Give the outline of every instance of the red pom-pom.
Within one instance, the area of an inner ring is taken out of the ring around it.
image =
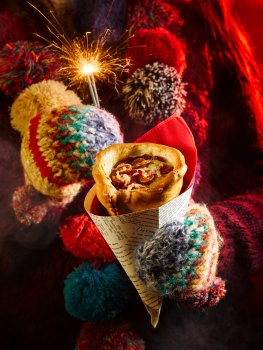
[[[64,243],[66,249],[72,253],[73,255],[81,258],[85,260],[91,260],[95,262],[112,262],[116,260],[116,258],[105,240],[91,219],[85,214],[78,214],[67,217],[62,224],[60,230],[60,235]]]
[[[84,324],[81,330],[80,336],[77,341],[76,350],[114,350],[144,350],[145,348],[144,341],[135,333],[130,329],[129,324],[125,323],[121,324],[117,324],[114,322],[111,322],[103,324],[92,325],[88,323]]]
[[[214,282],[210,287],[205,290],[194,292],[186,296],[182,301],[186,306],[192,307],[203,308],[216,305],[225,295],[226,293],[225,285],[225,281],[223,280],[219,277],[217,277]]]
[[[155,62],[162,63],[175,68],[180,75],[186,67],[185,49],[185,45],[183,41],[178,39],[168,31],[163,28],[159,27],[154,29],[142,29],[136,32],[134,36],[131,37],[128,43],[127,57],[131,59],[131,64],[130,75],[138,68],[140,68],[147,64],[152,64]]]
[[[30,21],[26,20],[22,17],[15,13],[12,13],[8,11],[1,11],[0,14],[0,48],[6,44],[6,43],[18,40],[25,40],[30,38],[30,33],[33,32],[33,28],[30,27],[29,22]]]
[[[179,31],[184,23],[180,15],[180,13],[176,5],[170,4],[166,1],[160,0],[143,0],[145,1],[137,0],[128,2],[129,11],[128,9],[128,28],[133,26],[138,30],[144,28],[150,29],[151,28],[162,27],[168,30],[172,33],[175,33]]]

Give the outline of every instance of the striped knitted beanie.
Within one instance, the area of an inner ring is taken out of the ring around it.
[[[123,140],[119,125],[114,116],[105,111],[92,106],[70,106],[55,109],[50,113],[41,113],[31,119],[28,130],[23,139],[21,149],[21,156],[26,176],[30,183],[42,194],[56,198],[60,200],[75,194],[81,183],[85,182],[91,178],[91,168],[95,160],[96,153],[114,143],[121,143]]]
[[[137,248],[135,258],[137,266],[137,272],[139,276],[148,286],[157,290],[160,295],[172,297],[179,301],[195,306],[204,306],[216,304],[225,294],[225,282],[216,276],[221,239],[215,228],[213,220],[208,210],[205,206],[195,204],[189,208],[181,222],[173,222],[166,225],[159,229],[151,239],[145,242]]]
[[[30,119],[28,127],[22,140],[21,151],[21,158],[24,169],[26,182],[27,185],[32,185],[36,190],[54,201],[53,205],[64,205],[70,202],[78,192],[82,185],[92,177],[91,169],[94,162],[96,154],[101,150],[114,143],[123,143],[123,138],[119,124],[114,116],[104,110],[91,106],[68,106],[54,109],[52,112],[43,112]],[[13,205],[14,209],[19,207],[24,204],[17,195],[15,195]]]

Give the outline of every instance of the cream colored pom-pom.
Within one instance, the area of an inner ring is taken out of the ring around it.
[[[26,88],[16,99],[11,108],[11,124],[13,128],[21,133],[21,137],[24,134],[30,119],[40,112],[45,111],[50,111],[55,108],[62,106],[69,105],[80,105],[81,101],[74,91],[66,89],[68,88],[61,82],[50,80],[46,80],[32,85]]]

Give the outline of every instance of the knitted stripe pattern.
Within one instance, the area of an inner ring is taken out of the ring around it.
[[[145,346],[144,341],[136,334],[128,323],[122,323],[118,324],[115,322],[110,322],[105,324],[105,323],[93,325],[86,323],[82,326],[79,338],[78,338],[76,346],[76,350],[117,350],[144,350]]]
[[[25,172],[29,181],[37,190],[46,195],[60,199],[74,195],[79,188],[81,184],[91,178],[91,168],[95,160],[96,154],[101,150],[114,143],[121,143],[123,138],[119,125],[114,116],[105,111],[92,106],[69,106],[55,109],[50,113],[46,112],[40,113],[30,120],[29,127],[22,141],[21,153],[21,157]]]
[[[220,238],[215,228],[213,220],[207,208],[196,204],[189,208],[181,222],[174,222],[164,226],[156,232],[152,239],[145,242],[137,249],[135,257],[137,268],[137,272],[142,281],[150,287],[157,289],[161,296],[172,296],[179,299],[186,295],[207,289],[214,283],[216,276]]]

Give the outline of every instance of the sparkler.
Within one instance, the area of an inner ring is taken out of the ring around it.
[[[68,85],[74,87],[82,92],[84,98],[87,85],[94,105],[100,107],[99,99],[96,86],[96,79],[100,81],[105,81],[110,84],[113,84],[116,90],[119,77],[123,72],[127,72],[130,64],[129,59],[118,57],[118,50],[106,46],[107,39],[111,30],[106,30],[98,40],[90,42],[88,36],[92,33],[87,32],[82,37],[78,37],[72,40],[68,38],[64,32],[62,27],[53,13],[51,13],[52,21],[47,17],[38,9],[33,4],[29,4],[42,15],[49,24],[48,29],[54,39],[50,41],[37,33],[36,35],[48,43],[48,47],[57,53],[61,63],[61,71],[63,75],[69,83]]]

